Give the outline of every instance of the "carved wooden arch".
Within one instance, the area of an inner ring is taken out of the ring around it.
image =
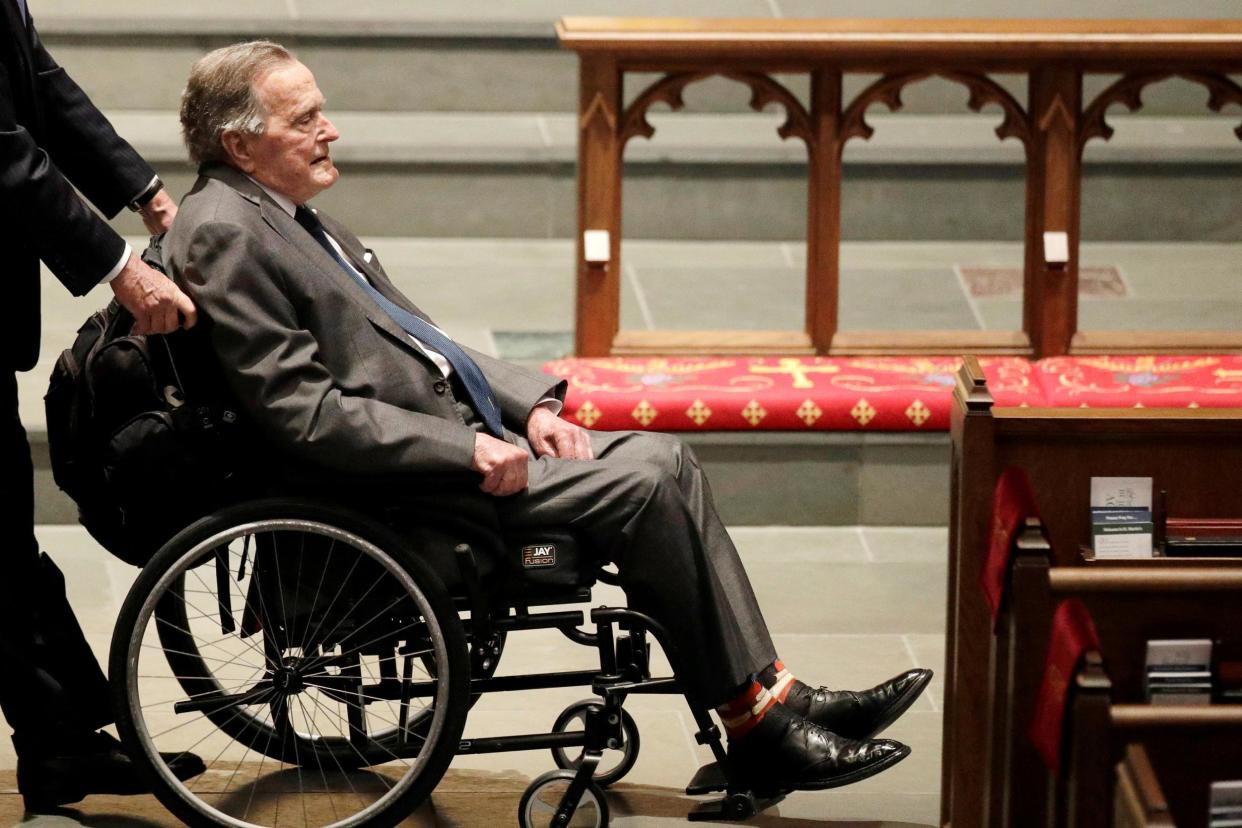
[[[650,139],[656,131],[646,118],[652,104],[663,102],[676,112],[684,107],[683,93],[687,86],[714,76],[720,76],[747,86],[751,92],[749,106],[756,111],[761,111],[770,103],[778,103],[785,109],[786,119],[776,132],[783,139],[798,137],[810,148],[813,144],[813,140],[809,114],[797,97],[781,84],[766,75],[755,72],[706,71],[696,72],[672,73],[651,84],[626,109],[621,120],[619,139],[622,148],[632,137],[639,136]]]
[[[1219,114],[1228,103],[1242,104],[1242,87],[1224,74],[1199,72],[1179,73],[1140,73],[1124,76],[1103,90],[1084,111],[1079,137],[1079,153],[1093,137],[1108,141],[1115,131],[1106,121],[1107,110],[1114,104],[1121,103],[1134,113],[1143,107],[1142,93],[1149,85],[1177,77],[1202,85],[1209,91],[1208,107]],[[1242,140],[1242,124],[1233,131]]]
[[[1002,122],[995,130],[1000,139],[1017,138],[1029,152],[1031,132],[1030,120],[1026,111],[1010,93],[986,75],[963,72],[916,71],[884,76],[860,92],[843,112],[841,134],[841,147],[854,136],[868,140],[875,131],[865,120],[867,110],[875,103],[882,103],[891,111],[895,112],[902,108],[901,93],[907,85],[935,76],[965,86],[969,92],[968,106],[972,111],[980,112],[985,105],[992,103],[1001,107],[1004,115]]]

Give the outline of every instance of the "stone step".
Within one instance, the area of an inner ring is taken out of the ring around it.
[[[401,167],[416,164],[488,164],[517,166],[542,163],[575,164],[577,157],[576,115],[556,112],[391,112],[346,110],[328,113],[343,137],[333,147],[333,156],[342,164]],[[785,119],[781,113],[653,113],[648,119],[656,131],[652,139],[635,138],[626,147],[626,163],[728,164],[801,163],[806,159],[805,145],[798,139],[782,140],[776,132]],[[1022,165],[1022,144],[1015,139],[999,140],[994,131],[1000,119],[982,115],[875,114],[867,119],[876,131],[870,139],[850,141],[843,156],[845,165]],[[1142,164],[1241,163],[1242,150],[1230,119],[1213,117],[1130,116],[1117,119],[1116,133],[1110,141],[1089,143],[1085,163]],[[186,155],[175,111],[111,110],[106,113],[114,125],[150,162],[171,165],[185,163]]]
[[[254,37],[276,39],[293,49],[316,74],[320,86],[338,109],[403,111],[517,111],[572,112],[577,106],[577,56],[559,47],[551,27],[562,11],[581,13],[590,9],[570,2],[484,3],[453,11],[434,3],[378,2],[293,14],[284,7],[301,9],[296,0],[271,0],[251,5],[213,4],[209,12],[196,4],[164,5],[115,8],[121,1],[61,0],[54,15],[36,14],[42,34],[51,51],[102,108],[175,109],[192,62],[211,48]],[[1203,87],[1173,79],[1144,91],[1144,112],[1150,115],[1203,115],[1207,98]],[[915,113],[966,112],[966,91],[960,86],[935,77],[909,86],[902,95],[906,111]],[[747,111],[749,91],[736,82],[713,78],[691,86],[685,95],[689,111]],[[1027,98],[1023,77],[999,74],[994,77],[1021,102]],[[624,94],[631,100],[657,76],[639,73],[628,77]],[[845,81],[846,100],[851,100],[875,76],[850,74]],[[805,104],[809,86],[803,76],[777,76]],[[710,14],[725,14],[732,5],[766,7],[755,16],[769,16],[766,0],[744,0],[710,8]],[[1188,16],[1214,17],[1213,0],[1178,7]],[[601,2],[587,5],[638,15],[646,4]],[[1084,83],[1086,101],[1114,78],[1110,76],[1089,76]],[[650,3],[665,13],[679,5],[692,13],[695,3]],[[1144,16],[1128,6],[1116,16]],[[842,3],[823,9],[837,15]]]
[[[708,474],[721,518],[730,525],[839,525],[940,526],[948,522],[949,442],[948,434],[766,433],[756,434],[719,432],[685,435],[684,439],[693,447]],[[30,433],[35,466],[36,524],[68,525],[77,523],[77,507],[52,480],[45,432]]]
[[[1166,0],[1045,0],[1034,6],[1027,0],[943,0],[931,7],[922,0],[668,0],[477,0],[466,5],[458,0],[365,0],[345,5],[329,0],[217,0],[211,4],[188,4],[180,0],[151,0],[138,6],[123,0],[32,0],[33,11],[41,28],[49,31],[166,33],[172,31],[198,32],[249,27],[253,31],[299,29],[316,32],[349,31],[384,34],[394,30],[499,36],[542,34],[550,36],[552,22],[565,15],[785,18],[827,17],[892,18],[1167,18],[1170,11]],[[1176,10],[1186,18],[1233,18],[1237,11],[1234,0],[1182,0]]]
[[[403,113],[343,111],[335,117],[344,137],[333,150],[345,175],[318,203],[361,233],[387,236],[565,238],[576,233],[576,138],[572,115],[560,113]],[[651,116],[657,130],[654,140],[634,140],[627,149],[624,225],[628,236],[647,238],[793,240],[805,235],[805,152],[800,142],[778,140],[779,114],[668,114]],[[854,240],[905,239],[1013,240],[1022,236],[1024,195],[1021,145],[994,138],[995,118],[984,116],[875,115],[873,140],[852,142],[844,155],[843,238]],[[1132,117],[1119,123],[1114,140],[1087,148],[1084,187],[1084,234],[1097,239],[1152,240],[1225,240],[1239,237],[1242,220],[1234,209],[1242,162],[1238,144],[1225,118]],[[172,112],[112,111],[115,124],[157,166],[174,195],[187,192],[193,181]],[[141,232],[135,216],[118,219],[125,232]]]

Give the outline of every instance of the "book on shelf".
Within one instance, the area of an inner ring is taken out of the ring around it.
[[[1095,558],[1147,558],[1153,555],[1154,523],[1152,513],[1152,478],[1091,478],[1090,514],[1093,547]]]
[[[1152,704],[1211,704],[1213,691],[1212,668],[1212,655],[1213,641],[1206,639],[1166,639],[1162,640],[1149,640],[1147,644],[1145,670],[1145,688],[1147,697]]]
[[[1242,519],[1203,519],[1170,518],[1166,520],[1164,545],[1165,555],[1172,556],[1219,557],[1242,557]]]
[[[1242,828],[1242,780],[1213,781],[1210,786],[1209,809],[1209,828]]]

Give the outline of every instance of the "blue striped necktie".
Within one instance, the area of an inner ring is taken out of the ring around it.
[[[320,221],[311,210],[303,205],[296,208],[295,219],[336,261],[400,327],[417,340],[442,355],[457,373],[475,411],[481,418],[488,431],[495,437],[502,438],[503,432],[499,408],[494,394],[483,372],[469,355],[448,337],[426,321],[395,304],[374,287],[366,277],[344,259],[329,239]]]

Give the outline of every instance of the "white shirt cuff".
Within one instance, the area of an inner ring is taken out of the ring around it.
[[[553,398],[545,398],[536,403],[535,408],[542,407],[548,409],[552,413],[559,416],[563,408],[563,404],[560,400]]]
[[[100,280],[99,284],[107,284],[112,282],[120,273],[126,264],[133,251],[130,245],[126,243],[121,257],[114,267]]]

